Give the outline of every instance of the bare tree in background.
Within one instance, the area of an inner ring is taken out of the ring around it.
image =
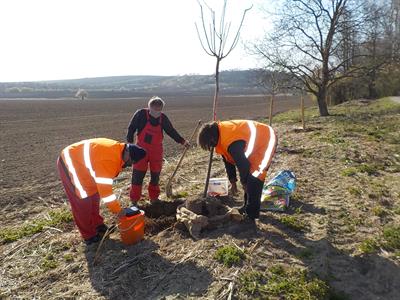
[[[204,51],[209,55],[216,58],[215,77],[215,89],[213,105],[213,120],[216,121],[216,114],[219,92],[219,70],[221,61],[231,53],[238,43],[241,29],[247,12],[251,9],[251,7],[244,10],[238,27],[230,43],[228,44],[232,23],[226,19],[227,0],[224,0],[220,20],[217,20],[215,11],[203,0],[198,0],[201,13],[201,25],[195,24],[199,40]],[[214,148],[211,148],[208,169],[204,193],[204,197],[206,197],[208,186]],[[208,12],[210,22],[206,22],[206,17],[204,12],[205,8]]]
[[[368,86],[368,98],[375,98],[379,95],[376,89],[376,82],[378,78],[379,72],[386,64],[391,62],[392,58],[392,50],[385,39],[385,21],[390,18],[390,14],[388,10],[385,10],[385,6],[381,6],[374,2],[370,3],[366,2],[363,5],[363,10],[366,17],[363,33],[365,37],[362,46],[362,50],[366,55],[363,64],[366,65],[366,70],[364,78]]]
[[[213,106],[213,120],[216,120],[216,113],[219,91],[219,71],[221,60],[228,56],[236,46],[239,40],[241,27],[242,27],[246,14],[251,8],[245,9],[242,15],[241,21],[228,48],[227,45],[232,23],[227,21],[226,20],[226,16],[227,0],[224,0],[223,7],[219,21],[216,20],[216,12],[204,1],[197,0],[200,7],[201,15],[201,25],[195,24],[199,40],[204,51],[209,55],[216,58],[215,77],[215,90]],[[206,24],[206,18],[204,12],[205,7],[208,11],[210,19],[210,23]]]
[[[343,41],[335,36],[342,23],[347,21],[343,17],[346,11],[350,12],[352,8],[350,4],[351,0],[285,0],[277,14],[278,18],[275,24],[275,30],[263,41],[254,46],[255,53],[266,59],[270,69],[282,69],[301,81],[305,87],[306,91],[314,95],[317,99],[320,115],[325,116],[329,115],[326,100],[328,89],[332,84],[343,78],[351,76],[358,68],[345,68],[350,58],[339,59],[335,55]]]
[[[75,95],[75,97],[80,98],[82,100],[83,100],[88,97],[88,93],[85,89],[81,89],[80,87]]]
[[[289,83],[287,74],[281,72],[275,71],[275,72],[267,70],[262,70],[259,77],[259,85],[263,90],[268,103],[268,95],[269,97],[269,108],[267,112],[270,127],[272,124],[273,112],[275,101],[276,95],[280,92],[287,90]]]
[[[390,3],[390,16],[388,24],[387,31],[391,45],[392,59],[393,57],[396,61],[400,60],[400,5],[400,0],[391,0]]]

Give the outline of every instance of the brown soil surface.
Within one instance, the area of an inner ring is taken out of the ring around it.
[[[0,225],[8,224],[34,215],[50,207],[55,207],[65,202],[63,190],[58,178],[55,162],[62,149],[70,144],[85,139],[95,137],[106,137],[118,140],[125,141],[126,129],[133,114],[136,110],[147,106],[148,98],[136,99],[109,99],[80,101],[74,100],[0,100],[0,194],[1,212],[8,215],[7,221],[1,218]],[[165,112],[182,136],[189,138],[198,120],[208,121],[212,115],[212,97],[187,97],[169,97],[165,98],[166,103]],[[221,119],[238,118],[258,118],[266,115],[267,105],[265,96],[221,96],[218,113]],[[283,96],[277,100],[276,111],[281,111],[297,107],[299,102],[298,97],[287,97]],[[176,144],[173,140],[166,136],[164,142],[164,151],[167,158],[177,156],[182,150],[181,146]]]
[[[122,245],[117,231],[105,242],[97,265],[92,264],[97,246],[84,247],[72,222],[56,228],[47,227],[41,232],[0,246],[0,298],[33,298],[52,299],[59,298],[104,299],[221,299],[228,296],[233,281],[233,299],[250,299],[255,298],[241,290],[240,276],[249,271],[263,271],[277,265],[305,270],[326,281],[337,294],[335,299],[397,299],[400,288],[400,254],[384,246],[383,229],[400,223],[400,187],[398,183],[400,169],[399,140],[400,109],[384,110],[375,115],[365,110],[373,105],[368,102],[355,102],[337,107],[335,116],[320,118],[313,109],[307,116],[307,131],[299,130],[299,123],[289,121],[275,125],[279,138],[278,150],[270,169],[269,176],[282,169],[292,169],[297,177],[298,188],[292,198],[291,207],[285,213],[261,212],[256,231],[244,224],[232,222],[202,233],[200,240],[194,240],[185,232],[174,227],[175,217],[169,214],[180,201],[154,208],[144,202],[139,204],[148,211],[145,240],[129,247]],[[15,228],[39,218],[47,218],[47,212],[54,208],[69,207],[57,178],[54,163],[59,151],[68,144],[87,137],[104,136],[123,140],[126,126],[133,111],[146,103],[144,98],[140,103],[132,100],[79,102],[65,101],[16,102],[5,101],[0,112],[1,140],[8,141],[1,144],[1,216],[0,225],[4,228]],[[191,148],[172,184],[174,196],[197,200],[202,197],[209,153]],[[167,99],[167,113],[179,131],[188,136],[199,118],[208,119],[209,110],[204,99]],[[264,101],[251,97],[245,99],[226,99],[222,101],[223,118],[260,118],[266,110]],[[241,264],[227,267],[216,261],[214,257],[217,248],[228,245],[245,250],[245,258]],[[181,148],[166,138],[166,159],[161,178],[161,188],[175,168]],[[121,173],[115,187],[125,207],[129,205],[130,171]],[[343,170],[380,162],[375,172],[358,171],[352,176],[344,175]],[[224,177],[225,172],[221,158],[215,157],[211,177]],[[360,247],[368,239],[375,239],[381,243],[372,253],[361,252]],[[223,204],[233,207],[241,204],[243,194],[221,200]],[[292,217],[303,224],[302,230],[295,230],[284,222],[284,217]],[[368,112],[357,116],[349,110]],[[114,220],[105,212],[107,224]],[[392,122],[392,128],[384,128],[385,122]]]

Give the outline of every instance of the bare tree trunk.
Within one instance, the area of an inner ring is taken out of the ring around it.
[[[212,9],[204,2],[204,4],[209,10],[211,17],[211,22],[209,25],[209,32],[206,28],[202,2],[198,0],[198,3],[200,7],[203,33],[204,37],[202,40],[197,23],[196,28],[197,32],[202,48],[209,55],[217,58],[215,73],[215,90],[213,106],[213,121],[217,121],[216,113],[219,91],[219,66],[222,59],[229,55],[231,51],[235,48],[239,39],[239,34],[246,14],[252,7],[245,9],[235,36],[229,49],[225,54],[224,50],[228,36],[231,23],[225,21],[225,17],[227,2],[227,0],[224,0],[219,30],[217,27],[218,22],[215,19],[215,11]],[[208,168],[206,182],[205,184],[204,197],[206,197],[207,193],[212,163],[214,148],[211,148]]]
[[[321,86],[318,92],[317,97],[318,106],[320,114],[320,116],[329,116],[329,112],[328,111],[326,102],[327,90],[325,86]]]
[[[212,162],[214,150],[214,148],[211,148],[210,153],[208,167],[206,179],[204,192],[203,193],[203,198],[206,198],[208,189],[210,176],[211,172]]]
[[[217,58],[216,68],[215,75],[215,89],[213,107],[213,121],[216,121],[216,111],[219,93],[219,70],[220,60],[218,56]],[[210,153],[208,167],[204,191],[203,194],[204,199],[207,195],[207,191],[208,189],[210,176],[211,172],[213,155],[214,151],[214,147],[210,149]]]
[[[220,60],[217,56],[217,60],[215,74],[215,89],[213,107],[213,121],[216,121],[216,115],[217,105],[219,93],[219,70]]]
[[[304,109],[304,97],[302,92],[301,95],[301,113],[302,125],[302,129],[305,130],[305,124]]]

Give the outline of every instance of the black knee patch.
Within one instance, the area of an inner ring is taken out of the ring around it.
[[[151,172],[151,177],[150,184],[154,185],[158,185],[160,176],[160,172]]]
[[[133,169],[131,183],[134,185],[142,185],[144,177],[146,173],[146,171],[141,171]]]

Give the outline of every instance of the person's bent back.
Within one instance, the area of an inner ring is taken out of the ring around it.
[[[122,210],[118,200],[112,189],[113,179],[118,176],[122,169],[143,158],[146,152],[137,145],[121,143],[114,140],[103,138],[96,138],[81,141],[64,148],[57,162],[60,176],[70,203],[74,219],[82,236],[88,243],[99,240],[100,234],[104,232],[106,227],[102,217],[99,213],[99,201],[101,200],[113,214],[120,215]]]

